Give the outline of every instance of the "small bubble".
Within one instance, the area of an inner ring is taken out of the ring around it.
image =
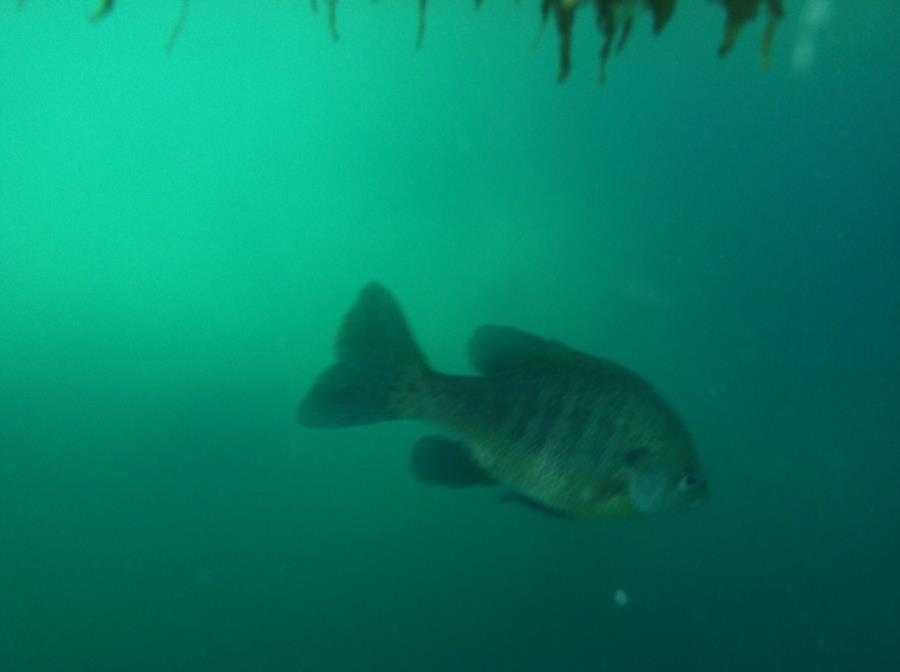
[[[629,601],[629,596],[624,590],[620,588],[614,592],[614,601],[618,606],[623,607],[628,605]]]

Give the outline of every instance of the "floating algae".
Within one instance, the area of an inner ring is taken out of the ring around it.
[[[660,34],[674,15],[678,0],[540,0],[541,33],[553,15],[559,39],[559,56],[558,79],[562,82],[569,77],[571,70],[571,46],[576,14],[582,7],[593,6],[597,27],[603,38],[599,56],[599,81],[606,81],[608,64],[614,49],[621,50],[627,44],[640,14],[646,11],[651,15],[653,34]],[[768,66],[778,23],[785,17],[784,0],[714,0],[726,13],[724,34],[718,48],[719,56],[724,57],[732,51],[743,28],[757,17],[764,6],[768,17],[762,41],[763,65]],[[189,0],[183,0],[175,25],[166,43],[166,51],[171,53],[185,25]],[[426,27],[427,0],[418,0],[418,24],[415,43],[417,49],[423,46]],[[328,28],[334,41],[340,40],[337,24],[337,0],[324,0],[327,5],[327,18]],[[95,24],[106,18],[116,6],[115,0],[101,0],[96,10],[88,17]],[[318,12],[318,0],[309,0],[313,12]],[[17,7],[22,10],[26,0],[18,0]],[[483,0],[473,0],[476,9],[483,4]]]

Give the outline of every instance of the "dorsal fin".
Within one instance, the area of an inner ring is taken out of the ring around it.
[[[493,375],[511,372],[525,367],[547,362],[569,360],[583,355],[556,341],[535,336],[514,328],[489,325],[478,327],[468,344],[468,353],[471,364],[478,371],[487,375]]]

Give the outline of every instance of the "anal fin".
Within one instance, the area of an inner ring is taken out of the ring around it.
[[[559,519],[570,519],[571,517],[560,511],[551,508],[533,499],[517,493],[509,493],[504,495],[500,498],[501,502],[517,503],[539,513]]]

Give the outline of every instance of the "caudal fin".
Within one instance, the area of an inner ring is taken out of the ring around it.
[[[374,423],[404,417],[409,414],[404,401],[423,384],[430,370],[412,335],[401,310],[389,292],[380,284],[373,282],[365,286],[344,319],[336,344],[337,362],[320,375],[298,408],[298,421],[306,427],[332,428]]]

